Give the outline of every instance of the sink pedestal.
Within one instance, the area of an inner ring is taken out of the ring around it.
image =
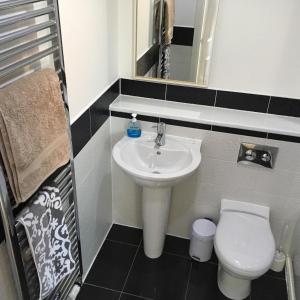
[[[157,258],[161,256],[163,250],[165,238],[168,222],[171,198],[172,187],[148,187],[144,186],[143,189],[143,228],[144,250],[147,257],[152,258]]]

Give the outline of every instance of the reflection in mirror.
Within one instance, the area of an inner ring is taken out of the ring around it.
[[[136,37],[135,76],[142,77],[176,81],[191,82],[206,87],[214,32],[219,0],[136,0]]]

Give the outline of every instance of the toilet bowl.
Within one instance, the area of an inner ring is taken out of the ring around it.
[[[269,208],[253,204],[223,199],[221,204],[220,219],[217,227],[214,245],[216,254],[219,260],[218,279],[218,284],[219,288],[224,295],[230,299],[239,300],[247,298],[251,291],[251,281],[261,276],[268,271],[272,264],[275,253],[275,244],[274,239],[269,222]]]

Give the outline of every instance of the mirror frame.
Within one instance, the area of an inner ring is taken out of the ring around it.
[[[133,49],[132,54],[132,78],[135,80],[151,82],[155,83],[170,84],[184,86],[203,88],[208,88],[212,53],[213,51],[213,47],[217,21],[220,0],[216,0],[216,8],[215,13],[213,18],[211,31],[209,39],[212,46],[207,45],[208,51],[208,56],[205,58],[207,59],[201,58],[207,62],[204,69],[209,72],[204,72],[203,81],[202,83],[195,82],[189,81],[182,81],[169,79],[165,79],[150,77],[145,77],[136,75],[137,71],[137,24],[138,0],[133,0],[133,41],[132,45]],[[203,17],[203,24],[206,24],[208,4],[209,0],[205,0],[205,9]],[[205,28],[205,26],[202,26],[201,36],[203,36]],[[203,51],[203,44],[200,48],[199,55],[201,57],[200,53]]]

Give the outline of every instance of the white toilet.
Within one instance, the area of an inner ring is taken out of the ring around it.
[[[275,253],[275,244],[274,239],[269,222],[269,208],[253,204],[223,199],[221,204],[220,219],[217,227],[214,245],[216,254],[219,260],[218,281],[219,288],[224,295],[230,299],[239,300],[244,299],[249,296],[251,289],[251,280],[258,278],[268,271],[272,264]]]

